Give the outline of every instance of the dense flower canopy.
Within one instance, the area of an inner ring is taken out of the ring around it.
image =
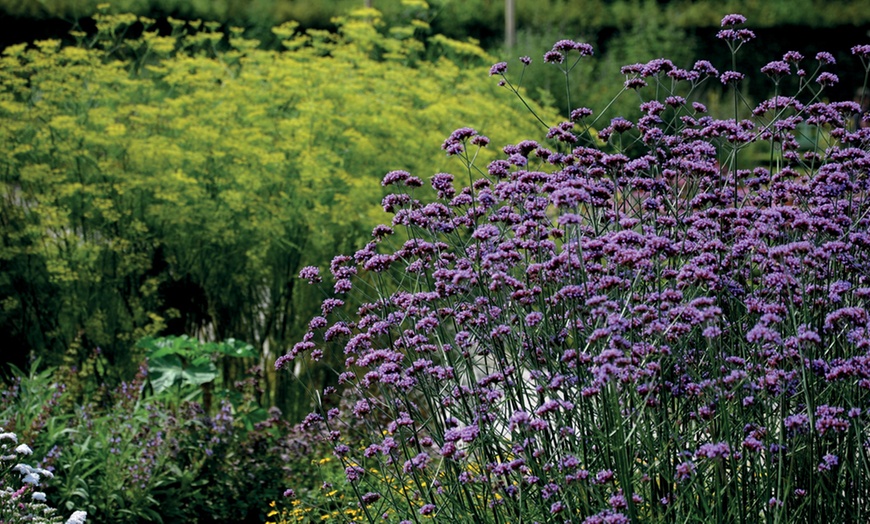
[[[324,427],[356,490],[380,494],[375,503],[360,502],[370,521],[387,508],[411,522],[415,513],[460,521],[582,521],[586,523],[750,519],[856,515],[870,495],[867,452],[870,436],[870,128],[855,126],[856,103],[820,103],[818,90],[832,83],[834,74],[817,69],[800,85],[803,96],[766,100],[746,119],[716,119],[688,96],[711,77],[732,85],[745,75],[699,61],[692,71],[683,70],[664,59],[623,69],[643,100],[638,121],[616,119],[594,134],[589,110],[578,110],[569,121],[550,126],[545,142],[529,140],[506,146],[486,167],[475,164],[476,153],[488,144],[474,128],[458,128],[441,147],[460,160],[462,172],[432,176],[437,199],[426,198],[411,173],[389,173],[383,182],[396,190],[383,201],[393,218],[362,251],[332,260],[336,294],[349,293],[356,281],[379,291],[350,318],[324,315],[277,365],[317,351],[324,344],[341,344],[346,360],[338,380],[350,396],[347,418],[337,409],[309,416],[308,425]],[[545,61],[562,65],[568,53],[592,54],[581,45],[562,40],[545,55]],[[751,34],[730,28],[746,20],[731,14],[721,22],[734,52]],[[767,149],[771,162],[746,169],[740,161],[750,145]],[[782,74],[802,58],[794,52],[763,72]],[[489,73],[505,77],[504,64],[496,64]],[[817,138],[809,147],[801,144],[805,133]]]

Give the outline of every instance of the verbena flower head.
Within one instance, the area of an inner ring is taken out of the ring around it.
[[[734,71],[726,71],[719,76],[720,80],[723,84],[736,83],[742,80],[745,76],[745,74]]]
[[[490,76],[499,75],[503,75],[507,70],[508,65],[507,62],[500,62],[495,64],[490,68],[489,72]]]
[[[839,82],[839,78],[835,74],[827,72],[823,72],[816,78],[816,82],[823,86],[829,86],[834,85]]]
[[[728,41],[743,43],[747,42],[757,37],[753,31],[746,29],[740,29],[736,30],[730,29],[722,30],[717,33],[717,38]]]
[[[787,75],[790,73],[790,68],[789,64],[785,61],[774,61],[767,64],[761,68],[761,72],[770,76],[775,77]]]
[[[828,52],[818,52],[815,56],[816,60],[823,64],[828,65],[836,64],[836,61],[832,54]]]
[[[730,27],[743,24],[747,21],[746,17],[740,14],[729,14],[722,18],[721,23],[720,22],[721,27]]]
[[[544,54],[543,58],[545,63],[562,63],[564,60],[564,54],[560,52],[555,50],[551,50]]]

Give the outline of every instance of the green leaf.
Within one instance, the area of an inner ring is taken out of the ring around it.
[[[181,372],[182,385],[201,385],[213,381],[218,375],[217,367],[209,359],[208,361],[195,365],[188,366]]]
[[[243,341],[237,340],[233,338],[229,338],[218,346],[218,351],[224,354],[235,357],[244,358],[252,358],[256,356],[256,353],[253,346]]]
[[[162,357],[152,358],[148,361],[149,371],[149,379],[156,395],[172,387],[181,381],[183,367],[181,359],[176,355],[167,355]]]

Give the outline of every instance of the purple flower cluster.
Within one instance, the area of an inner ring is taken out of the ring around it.
[[[571,40],[560,40],[553,45],[552,49],[544,54],[543,58],[545,63],[552,63],[559,64],[563,63],[570,52],[575,51],[579,54],[577,60],[583,57],[592,56],[594,53],[593,47],[587,43],[576,42]],[[528,65],[524,60],[524,64]]]
[[[346,359],[338,380],[355,400],[348,415],[372,429],[362,453],[355,451],[341,416],[326,421],[349,480],[383,494],[398,482],[412,503],[397,512],[409,519],[437,513],[474,520],[488,510],[504,520],[610,522],[636,522],[639,515],[683,521],[709,493],[741,493],[728,499],[733,514],[810,508],[794,503],[799,493],[822,493],[815,476],[837,469],[825,482],[827,496],[855,500],[836,506],[846,512],[870,496],[866,478],[870,391],[870,131],[853,127],[854,104],[779,96],[759,103],[748,119],[716,119],[688,96],[709,77],[731,84],[744,76],[700,61],[689,71],[661,59],[623,67],[628,86],[669,85],[662,99],[643,99],[638,121],[616,118],[598,133],[606,145],[582,142],[572,126],[593,112],[577,108],[569,121],[550,127],[545,139],[506,146],[502,156],[481,169],[462,153],[467,143],[487,145],[475,129],[459,128],[442,145],[449,155],[459,155],[467,173],[480,173],[461,187],[453,175],[438,172],[430,181],[435,197],[427,201],[408,172],[391,172],[384,181],[400,189],[383,200],[394,219],[361,251],[333,262],[333,277],[352,293],[352,280],[381,282],[376,298],[362,304],[353,319],[336,318],[326,306],[302,341],[279,363],[337,345]],[[774,162],[751,169],[738,168],[737,156],[749,145],[767,147]],[[750,40],[741,15],[728,15],[719,36],[732,43]],[[545,62],[563,63],[567,52],[592,53],[586,45],[563,39],[545,55]],[[792,51],[761,69],[772,78],[787,75],[803,55]],[[809,149],[799,140],[808,128],[828,139]],[[835,75],[815,72],[817,84],[832,85]],[[840,456],[852,457],[861,464],[847,468]],[[507,67],[501,62],[490,73],[503,76]],[[833,60],[821,52],[816,60],[829,65]],[[367,466],[389,475],[368,475]],[[783,464],[776,475],[764,469]]]

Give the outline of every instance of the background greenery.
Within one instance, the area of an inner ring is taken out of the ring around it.
[[[273,360],[299,339],[332,283],[320,289],[299,284],[296,274],[305,264],[325,267],[333,253],[354,251],[370,238],[371,227],[382,221],[380,179],[388,170],[405,169],[424,179],[454,166],[436,146],[458,126],[476,127],[498,146],[541,134],[523,107],[486,72],[491,63],[508,59],[514,79],[520,54],[534,57],[523,83],[536,111],[550,124],[569,109],[562,75],[539,58],[557,39],[572,38],[595,43],[597,58],[583,63],[570,92],[573,104],[602,109],[623,84],[618,66],[665,56],[684,67],[702,57],[727,70],[727,48],[709,35],[724,12],[747,14],[765,53],[743,52],[740,66],[752,73],[764,64],[753,62],[792,48],[811,55],[822,48],[847,63],[849,46],[867,42],[870,15],[861,2],[700,2],[518,0],[519,42],[514,50],[502,49],[502,0],[372,1],[379,10],[347,14],[362,0],[325,2],[279,0],[233,1],[118,0],[95,16],[97,2],[0,0],[0,330],[3,334],[0,428],[16,431],[59,476],[48,496],[62,508],[86,508],[97,521],[183,520],[259,522],[290,477],[311,489],[314,505],[286,507],[316,520],[346,509],[349,498],[336,487],[344,472],[311,428],[288,426],[310,412],[308,389],[322,390],[329,367],[342,362],[340,351],[276,377]],[[860,80],[848,76],[846,67],[831,97],[850,99]],[[637,100],[624,95],[603,118],[632,112]],[[715,84],[700,96],[716,112],[724,91]],[[767,94],[763,84],[748,84],[743,95],[756,101]],[[283,419],[267,407],[280,405]],[[270,468],[278,456],[285,469]],[[149,473],[132,467],[150,463]]]
[[[436,145],[459,124],[488,129],[497,116],[514,123],[491,128],[492,139],[505,143],[518,140],[533,128],[507,92],[482,79],[492,59],[476,46],[440,37],[423,41],[415,37],[417,25],[383,28],[376,11],[343,18],[336,34],[312,29],[299,34],[292,23],[274,29],[287,51],[260,49],[257,41],[243,37],[241,28],[220,32],[214,24],[173,20],[173,34],[164,36],[147,29],[134,39],[123,36],[134,25],[152,26],[151,20],[130,15],[98,15],[96,33],[75,32],[74,46],[51,40],[8,47],[0,61],[0,134],[8,152],[0,163],[2,239],[0,246],[0,321],[10,354],[32,352],[54,366],[63,357],[79,367],[96,347],[108,361],[101,378],[113,385],[135,373],[143,354],[134,344],[142,337],[157,334],[185,334],[210,340],[241,339],[257,348],[261,362],[273,361],[300,334],[299,322],[317,308],[309,290],[296,285],[299,267],[326,263],[334,252],[348,251],[365,242],[379,217],[380,179],[390,169],[402,168],[425,176],[447,168],[447,160]],[[308,411],[290,391],[280,396],[272,373],[269,402],[278,402],[291,418]]]
[[[623,84],[619,66],[666,56],[683,68],[704,57],[723,70],[729,68],[728,49],[711,35],[723,12],[746,13],[766,53],[742,52],[741,65],[748,73],[762,67],[761,59],[791,49],[832,51],[841,62],[849,61],[848,47],[866,41],[870,15],[861,2],[699,2],[638,0],[518,1],[519,45],[505,51],[502,40],[504,2],[500,0],[373,0],[378,11],[346,16],[361,0],[322,2],[279,0],[198,2],[119,0],[97,11],[97,0],[0,0],[0,81],[0,134],[6,147],[0,163],[0,325],[5,337],[4,358],[24,368],[32,356],[54,366],[64,362],[111,386],[133,377],[144,354],[135,342],[148,335],[187,335],[211,342],[235,338],[252,345],[258,356],[219,363],[228,383],[254,363],[266,364],[263,404],[277,404],[294,421],[309,411],[301,391],[325,381],[323,368],[340,361],[340,354],[295,370],[302,382],[276,378],[269,363],[297,340],[322,293],[297,284],[296,274],[305,264],[323,265],[335,252],[351,252],[363,244],[380,215],[378,179],[392,169],[406,169],[424,178],[449,167],[436,145],[457,126],[472,125],[501,145],[529,136],[531,123],[515,100],[485,77],[487,65],[505,59],[515,71],[521,54],[534,57],[522,83],[530,98],[553,110],[540,109],[550,123],[569,110],[563,75],[539,58],[558,38],[572,38],[594,43],[597,57],[582,64],[569,93],[573,104],[603,109]],[[851,99],[860,80],[843,68],[840,85],[828,91],[836,98]],[[635,116],[636,100],[627,92],[599,121],[618,115]],[[725,91],[714,83],[701,96],[715,113]],[[99,347],[108,366],[85,370],[88,356]],[[767,94],[767,85],[747,84],[744,96],[758,100]]]

